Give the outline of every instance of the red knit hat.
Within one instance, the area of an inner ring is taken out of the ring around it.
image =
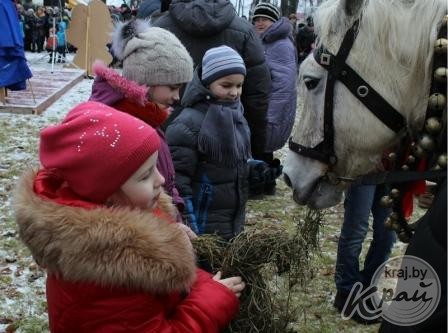
[[[103,203],[125,183],[130,177],[160,146],[160,140],[156,131],[150,126],[138,119],[103,104],[95,102],[86,102],[77,106],[69,112],[61,124],[49,127],[41,131],[39,156],[41,163],[45,169],[54,170],[67,182],[69,187],[81,197],[97,203]]]

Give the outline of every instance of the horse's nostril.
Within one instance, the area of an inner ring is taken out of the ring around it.
[[[286,184],[288,187],[292,187],[292,185],[291,181],[289,177],[285,172],[284,175],[284,180]]]

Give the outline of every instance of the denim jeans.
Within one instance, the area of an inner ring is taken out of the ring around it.
[[[337,290],[345,293],[349,293],[353,285],[357,282],[362,282],[366,287],[370,285],[371,279],[374,273],[379,266],[388,259],[392,247],[396,239],[395,232],[387,230],[384,226],[384,222],[389,215],[391,210],[380,205],[380,201],[381,197],[388,194],[388,190],[386,186],[382,185],[366,185],[364,186],[352,186],[346,193],[344,205],[345,209],[344,218],[338,245],[335,279]],[[373,238],[364,262],[363,270],[360,271],[359,258],[368,229],[370,211],[372,212],[373,220]]]

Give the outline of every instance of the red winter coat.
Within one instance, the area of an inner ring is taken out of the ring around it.
[[[59,181],[41,172],[37,178],[33,171],[23,175],[16,192],[15,209],[20,237],[30,249],[36,262],[47,269],[47,295],[50,330],[54,333],[112,333],[116,332],[131,333],[166,333],[170,332],[206,333],[219,332],[227,326],[238,310],[239,303],[234,294],[225,287],[212,279],[210,274],[196,268],[194,255],[189,241],[184,232],[177,228],[175,223],[167,223],[167,216],[174,216],[175,210],[168,196],[161,196],[156,211],[150,213],[135,209],[102,207],[80,201]]]

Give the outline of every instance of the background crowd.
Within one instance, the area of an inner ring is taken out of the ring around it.
[[[24,45],[25,51],[35,52],[39,53],[45,51],[53,51],[53,46],[55,52],[75,52],[77,49],[70,45],[65,39],[65,34],[70,25],[72,6],[67,2],[64,7],[60,4],[55,6],[48,6],[34,5],[32,1],[26,0],[13,0],[16,6],[20,25],[24,40]],[[127,21],[134,18],[149,20],[151,22],[157,19],[168,11],[172,0],[144,0],[138,6],[132,2],[128,6],[125,2],[120,6],[109,5],[108,8],[112,19],[114,23]],[[288,16],[284,13],[284,18],[288,17],[292,27],[291,35],[297,48],[298,66],[314,47],[314,42],[313,21],[311,16],[297,20],[297,13],[292,13]],[[53,34],[56,38],[56,45],[51,38]],[[244,14],[241,19],[248,20]],[[249,20],[253,20],[253,12]],[[63,62],[63,58],[59,60]]]

